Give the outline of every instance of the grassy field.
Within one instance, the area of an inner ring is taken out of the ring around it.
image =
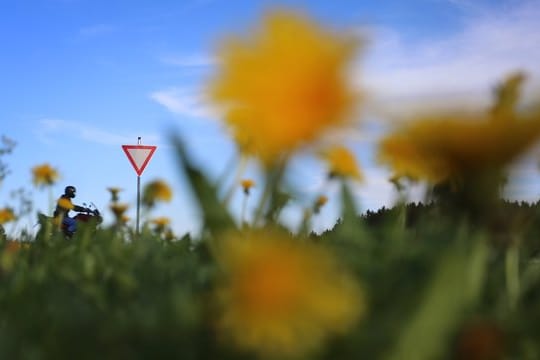
[[[200,237],[171,237],[146,225],[138,236],[119,225],[105,227],[83,226],[71,240],[54,228],[39,233],[35,238],[13,239],[3,236],[0,263],[0,357],[24,359],[105,358],[180,358],[207,359],[278,358],[341,359],[364,358],[387,359],[537,359],[540,355],[540,239],[540,214],[538,204],[501,202],[489,222],[459,215],[437,202],[426,204],[405,204],[359,215],[354,212],[353,201],[345,182],[342,195],[343,213],[335,227],[319,235],[308,233],[291,234],[270,220],[263,226],[237,227],[203,175],[184,159],[183,165],[204,210],[205,230]]]

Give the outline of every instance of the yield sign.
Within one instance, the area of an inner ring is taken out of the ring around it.
[[[157,147],[156,146],[136,145],[122,145],[122,148],[136,172],[139,177],[142,174],[144,170],[151,158]]]

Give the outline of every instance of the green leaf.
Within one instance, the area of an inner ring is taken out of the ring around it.
[[[511,310],[515,310],[519,296],[520,292],[520,285],[519,262],[519,248],[517,244],[513,244],[507,248],[505,254],[505,273],[507,293],[509,305]]]
[[[235,227],[234,220],[228,211],[219,200],[216,188],[206,177],[190,160],[187,154],[183,143],[178,136],[173,136],[172,141],[177,153],[181,168],[185,174],[196,198],[200,209],[202,213],[204,229],[211,232],[218,232],[227,228]]]
[[[483,275],[487,261],[486,248],[480,241],[473,248],[457,243],[450,247],[440,261],[427,288],[425,293],[417,308],[416,312],[403,329],[396,346],[387,359],[413,359],[417,360],[442,358],[448,344],[447,340],[465,315],[467,310],[477,301],[483,281]]]

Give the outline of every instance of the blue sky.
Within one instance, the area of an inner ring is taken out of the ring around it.
[[[388,172],[373,162],[373,145],[387,124],[419,105],[439,106],[443,103],[487,105],[494,85],[507,73],[520,68],[528,74],[527,94],[538,94],[540,69],[540,1],[521,0],[479,1],[470,0],[298,1],[197,0],[121,1],[87,0],[0,0],[0,99],[0,133],[18,142],[14,152],[4,158],[12,172],[0,186],[0,206],[15,205],[9,192],[22,186],[32,193],[34,211],[48,211],[49,193],[32,187],[30,168],[47,162],[59,170],[61,178],[52,191],[57,197],[66,185],[78,186],[78,203],[92,201],[105,212],[105,222],[112,220],[107,208],[109,197],[106,187],[122,187],[121,200],[131,204],[130,216],[135,217],[136,175],[121,148],[125,144],[136,144],[139,135],[144,145],[158,145],[157,150],[141,178],[142,183],[162,178],[172,185],[175,196],[171,203],[158,206],[151,215],[172,217],[176,233],[196,232],[200,225],[198,213],[167,141],[171,131],[185,138],[189,153],[212,179],[231,172],[228,163],[234,155],[234,147],[216,118],[202,100],[202,86],[214,69],[213,52],[218,41],[229,34],[241,34],[250,30],[266,10],[279,6],[306,13],[325,26],[356,31],[370,40],[355,64],[354,81],[369,93],[369,104],[375,115],[367,116],[357,130],[337,135],[356,152],[367,180],[355,189],[360,210],[393,205],[396,196],[387,180]],[[298,205],[285,209],[285,220],[294,228],[300,209],[322,190],[331,198],[329,204],[315,220],[315,230],[319,231],[332,226],[338,217],[335,185],[325,183],[321,164],[308,157],[300,157],[293,164],[288,175],[291,185],[298,190]],[[537,163],[539,150],[515,169],[515,182],[509,187],[509,198],[536,201],[540,196]],[[242,194],[238,190],[231,205],[237,215]],[[247,167],[245,177],[257,178],[256,167]],[[18,226],[30,226],[36,221],[33,216]],[[254,203],[257,193],[256,187],[247,207]],[[410,196],[418,199],[418,191]]]

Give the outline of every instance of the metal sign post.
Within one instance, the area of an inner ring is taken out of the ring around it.
[[[158,146],[149,146],[141,145],[141,137],[138,137],[137,145],[122,145],[122,148],[136,172],[137,174],[137,203],[136,226],[136,234],[139,235],[140,211],[140,177],[149,162],[157,147]]]
[[[140,177],[138,174],[137,179],[137,197],[136,216],[136,233],[138,236],[139,232],[140,214]]]
[[[140,220],[140,176],[141,175],[137,174],[137,197],[136,216],[136,234],[139,235],[139,231],[140,227],[139,228]],[[139,135],[137,145],[141,145],[141,138]]]

